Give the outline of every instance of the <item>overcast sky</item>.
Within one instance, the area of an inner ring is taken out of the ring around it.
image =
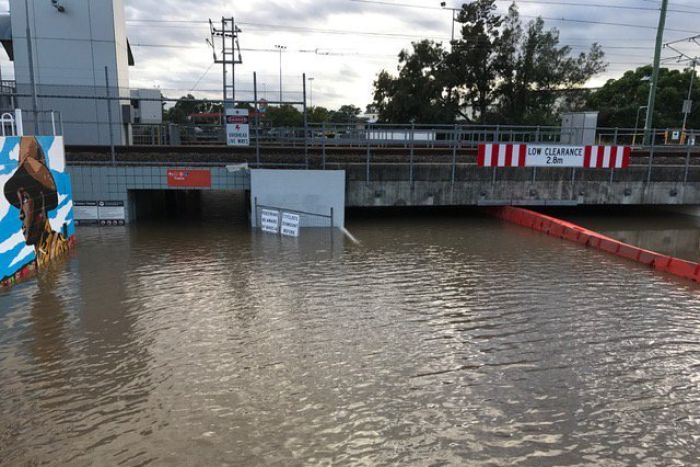
[[[240,43],[243,50],[243,64],[237,67],[238,99],[248,98],[252,89],[252,73],[257,70],[259,87],[268,99],[276,99],[279,91],[279,55],[275,48],[278,43],[287,47],[282,57],[284,99],[300,98],[303,72],[313,79],[313,104],[335,108],[345,103],[363,107],[371,101],[373,79],[380,70],[396,71],[397,52],[423,37],[449,42],[452,12],[441,10],[439,0],[241,0],[125,0],[128,34],[137,61],[130,74],[131,87],[160,87],[167,96],[176,97],[190,92],[200,96],[219,97],[221,87],[221,67],[213,64],[211,50],[205,41],[209,34],[208,18],[220,21],[221,16],[234,16],[241,29]],[[656,0],[525,0],[517,2],[525,22],[538,15],[545,17],[547,26],[561,30],[561,44],[571,45],[577,53],[585,49],[595,40],[603,45],[610,65],[606,73],[593,79],[588,85],[597,86],[629,69],[651,62],[660,1]],[[671,0],[665,42],[700,33],[700,2],[693,0]],[[690,54],[700,55],[700,45],[685,44],[683,49]],[[2,62],[4,77],[11,67],[4,52]],[[498,2],[499,8],[505,12],[510,2]],[[0,9],[7,11],[7,1],[0,0]],[[461,2],[447,1],[449,7],[459,7]],[[672,56],[671,51],[665,51],[664,56]]]

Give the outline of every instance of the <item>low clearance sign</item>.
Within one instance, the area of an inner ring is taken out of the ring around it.
[[[622,146],[587,145],[583,146],[530,144],[479,144],[477,164],[480,167],[547,167],[620,169],[629,167],[631,148]]]

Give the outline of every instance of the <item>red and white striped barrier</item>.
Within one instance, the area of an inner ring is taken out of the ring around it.
[[[558,145],[536,145],[501,143],[493,144],[480,144],[478,150],[478,157],[477,161],[479,167],[553,167],[596,168],[607,169],[616,168],[620,169],[629,167],[631,148],[623,146],[608,146],[596,145],[580,146]]]
[[[623,146],[585,146],[584,157],[584,168],[625,168],[629,167],[631,148]]]

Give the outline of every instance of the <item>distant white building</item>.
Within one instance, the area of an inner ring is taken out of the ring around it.
[[[163,114],[162,95],[159,89],[135,89],[130,91],[132,111],[132,123],[139,124],[159,124],[163,122]]]
[[[0,17],[0,40],[14,64],[16,92],[22,96],[32,93],[27,40],[27,19],[26,8],[28,7],[34,74],[38,94],[50,97],[40,97],[38,101],[39,111],[60,111],[67,144],[96,145],[129,144],[129,127],[133,114],[130,106],[132,95],[129,89],[129,68],[134,62],[126,34],[123,0],[10,0],[10,16]],[[20,96],[14,104],[24,110],[24,127],[29,130],[33,129],[32,111],[32,98]],[[120,97],[124,100],[106,100],[105,96]],[[80,96],[79,99],[60,98],[59,96]],[[46,119],[44,114],[39,114],[39,122]]]

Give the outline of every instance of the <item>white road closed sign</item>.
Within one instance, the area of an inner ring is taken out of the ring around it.
[[[286,213],[286,212],[282,214],[281,234],[285,236],[296,237],[299,237],[300,216],[296,214]]]
[[[227,145],[232,146],[249,146],[250,142],[249,129],[249,115],[247,109],[230,109],[226,109],[226,131]]]
[[[266,209],[263,209],[261,213],[261,228],[264,232],[273,233],[275,234],[279,233],[279,211]]]

